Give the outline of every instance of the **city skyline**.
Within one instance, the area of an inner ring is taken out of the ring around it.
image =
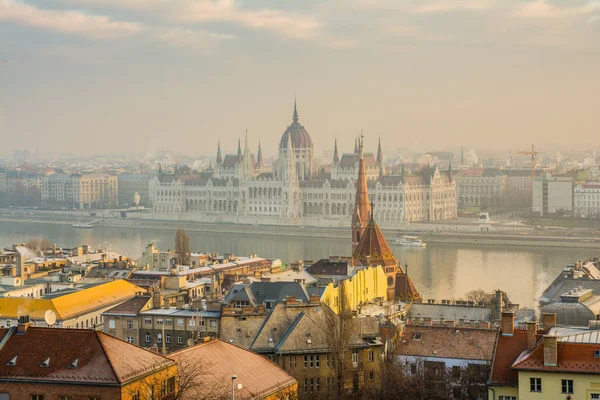
[[[534,143],[540,148],[559,145],[566,151],[596,144],[599,82],[594,75],[600,65],[600,51],[593,42],[600,32],[600,6],[598,2],[509,1],[474,0],[403,2],[368,0],[313,2],[252,2],[179,0],[174,2],[144,1],[53,0],[20,2],[0,0],[0,86],[0,135],[8,142],[4,151],[22,148],[75,152],[84,155],[131,150],[146,152],[164,149],[195,154],[212,154],[219,138],[223,149],[235,149],[237,140],[248,129],[253,152],[260,137],[266,156],[275,154],[274,144],[291,121],[294,92],[297,98],[300,121],[313,136],[316,149],[331,149],[336,136],[341,150],[351,151],[354,138],[363,128],[367,136],[366,148],[374,148],[378,136],[389,149],[439,150],[459,147],[519,149]]]

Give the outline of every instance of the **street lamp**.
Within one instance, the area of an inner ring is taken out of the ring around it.
[[[236,375],[232,375],[231,377],[232,385],[232,400],[235,400],[235,389],[234,382],[236,378],[237,380],[237,376]]]

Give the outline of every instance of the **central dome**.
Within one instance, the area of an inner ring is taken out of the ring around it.
[[[295,102],[294,109],[293,122],[286,130],[282,135],[279,148],[282,149],[286,149],[288,145],[288,141],[291,140],[292,142],[292,146],[296,149],[304,148],[305,149],[312,148],[313,146],[311,138],[309,134],[306,130],[298,121],[298,115],[296,106]]]

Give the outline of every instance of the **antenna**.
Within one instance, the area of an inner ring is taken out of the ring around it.
[[[44,319],[48,327],[52,327],[56,322],[56,313],[52,310],[47,310],[44,315]]]

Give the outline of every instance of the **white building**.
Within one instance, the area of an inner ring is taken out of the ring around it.
[[[569,213],[573,211],[573,179],[570,177],[545,177],[534,180],[533,195],[533,212],[541,216],[563,212]]]
[[[320,166],[316,157],[311,137],[299,122],[297,111],[295,107],[292,124],[284,131],[278,146],[278,156],[269,172],[264,169],[260,144],[256,158],[249,150],[247,134],[243,150],[239,140],[237,154],[223,156],[218,146],[215,170],[199,173],[178,169],[172,174],[165,174],[159,167],[159,172],[150,184],[154,218],[272,224],[284,223],[288,224],[330,226],[347,226],[350,222],[354,206],[355,184],[358,174],[358,151],[340,156],[335,142],[330,173]],[[368,180],[370,199],[376,203],[375,216],[380,224],[386,226],[405,221],[435,221],[455,218],[457,213],[456,196],[456,186],[451,169],[443,172],[436,167],[428,167],[411,176],[403,172],[399,175],[385,175],[381,144],[376,155],[364,153]]]
[[[600,215],[600,182],[588,182],[586,183],[576,185],[574,189],[574,212],[576,216],[583,217],[590,217]]]

